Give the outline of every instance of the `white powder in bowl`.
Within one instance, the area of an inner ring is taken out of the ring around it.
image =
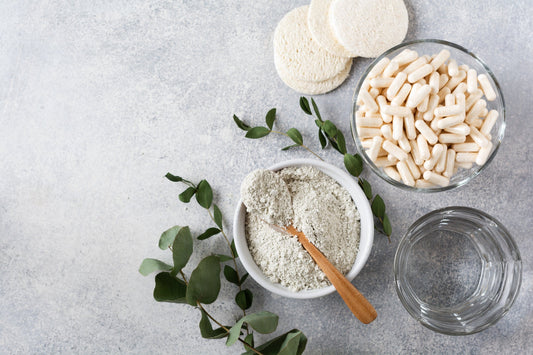
[[[359,248],[360,218],[357,209],[348,192],[333,179],[314,167],[303,166],[286,168],[276,173],[286,184],[291,198],[293,215],[292,220],[294,227],[303,232],[308,238],[342,274],[347,274],[353,266]],[[278,283],[294,291],[322,288],[331,285],[326,277],[295,237],[275,230],[267,224],[259,211],[248,209],[246,220],[246,235],[248,247],[255,262],[266,276],[273,282]],[[276,197],[266,194],[265,199]]]

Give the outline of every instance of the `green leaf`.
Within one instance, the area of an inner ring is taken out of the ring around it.
[[[269,110],[267,114],[266,113],[266,118],[265,118],[267,126],[272,130],[274,122],[276,118],[276,109],[274,108],[270,110]]]
[[[272,333],[277,327],[279,317],[271,312],[263,311],[261,312],[253,313],[243,317],[230,329],[230,333],[226,343],[229,346],[234,344],[237,340],[239,336],[244,322],[250,325],[253,329],[262,334]]]
[[[213,329],[210,321],[205,311],[201,310],[202,316],[199,325],[202,337],[208,339],[219,339],[225,337],[229,334],[225,329],[221,328]]]
[[[292,330],[273,339],[255,348],[260,352],[265,355],[276,355],[285,349],[292,343],[293,339],[298,338],[298,346],[296,352],[291,354],[300,355],[304,352],[307,343],[307,339],[303,333],[297,329],[292,329]],[[255,353],[250,350],[242,355],[254,355]],[[287,344],[284,341],[288,338]],[[287,355],[287,352],[282,353]]]
[[[374,215],[379,218],[383,220],[385,213],[385,205],[382,199],[379,194],[376,194],[371,204],[371,208]]]
[[[357,158],[358,156],[359,155],[355,156],[348,153],[344,154],[344,163],[347,170],[350,174],[357,177],[361,174],[363,167],[362,160]]]
[[[300,344],[300,339],[303,334],[300,330],[299,332],[289,333],[285,338],[282,344],[278,353],[278,355],[294,355],[298,354],[298,352]],[[305,343],[307,340],[306,338]]]
[[[222,230],[223,230],[223,225],[222,214],[220,210],[216,204],[213,205],[214,220],[216,225]]]
[[[248,277],[250,275],[247,273],[243,275],[240,280],[240,284],[242,285]]]
[[[285,147],[280,150],[285,151],[286,151],[292,148],[299,147],[301,146],[298,144],[292,144],[294,145],[290,145]]]
[[[336,138],[339,152],[342,154],[346,154],[347,153],[345,139],[343,134],[339,129],[337,132]]]
[[[271,132],[268,128],[260,126],[252,128],[246,133],[245,138],[256,139],[261,138],[267,135]]]
[[[335,138],[335,137],[337,133],[337,129],[336,127],[331,121],[327,120],[325,121],[324,121],[322,129],[324,130],[328,137],[329,136],[331,138]]]
[[[383,221],[383,227],[384,233],[388,236],[390,236],[392,233],[392,228],[390,222],[390,221],[387,214],[384,214]]]
[[[162,272],[157,274],[155,278],[155,287],[153,292],[153,296],[156,301],[161,302],[184,303],[186,302],[186,298],[187,286],[185,282],[173,276],[167,272]]]
[[[159,248],[163,250],[165,250],[169,248],[169,246],[173,244],[175,238],[179,231],[182,227],[180,226],[174,226],[169,229],[162,233],[162,234],[159,241]]]
[[[207,181],[206,180],[202,180],[198,185],[198,190],[196,196],[197,202],[203,207],[207,209],[211,206],[212,201],[213,197],[213,193],[211,187]]]
[[[229,256],[221,254],[214,254],[219,258],[220,262],[224,262],[234,259],[230,256]]]
[[[254,347],[254,337],[252,332],[245,337],[244,341],[252,347]],[[244,346],[245,350],[249,350],[252,351],[249,346],[245,345]]]
[[[300,97],[299,104],[300,102],[300,106],[305,113],[309,115],[313,115],[312,114],[307,98],[303,97]]]
[[[327,140],[325,136],[321,129],[319,129],[318,134],[319,139],[321,146],[322,150],[323,149],[325,148],[327,144]]]
[[[314,121],[317,127],[321,129],[322,129],[323,123],[323,122],[317,119],[314,120],[316,121]]]
[[[235,246],[235,242],[234,239],[233,239],[230,245],[231,247],[232,252],[234,257],[237,258],[238,258],[238,254]]]
[[[236,304],[243,310],[245,310],[251,307],[253,300],[253,295],[251,291],[247,289],[246,289],[239,291],[236,296],[235,299]]]
[[[188,203],[197,191],[195,188],[191,187],[189,187],[179,195],[179,199],[181,202]]]
[[[303,139],[301,133],[295,128],[290,128],[286,133],[296,144],[301,145],[303,144]]]
[[[187,302],[191,305],[196,305],[196,301],[199,301],[200,303],[209,304],[215,301],[218,296],[220,289],[220,266],[219,257],[212,255],[201,260],[196,269],[192,272],[190,277],[186,295]]]
[[[235,115],[233,115],[233,119],[238,127],[242,130],[247,131],[248,131],[252,128],[246,124],[242,121]]]
[[[145,258],[142,262],[139,268],[139,272],[144,276],[146,276],[156,271],[168,271],[172,270],[173,267],[159,260],[150,258]]]
[[[179,182],[184,181],[182,180],[184,179],[179,176],[172,175],[171,173],[168,173],[164,176],[169,180],[175,182]]]
[[[367,180],[362,178],[360,178],[358,182],[368,200],[371,200],[372,198],[372,190],[371,186]]]
[[[199,240],[204,240],[209,238],[215,235],[220,233],[221,231],[217,228],[211,227],[213,228],[209,228],[203,233],[196,238]]]
[[[322,121],[322,119],[318,108],[316,103],[315,102],[313,98],[311,98],[312,105],[315,112],[317,118],[321,121]]]
[[[228,281],[234,284],[239,285],[239,278],[237,273],[235,269],[228,265],[225,265],[224,270],[224,275],[227,281]]]
[[[193,249],[193,243],[192,238],[189,227],[182,227],[178,232],[174,240],[172,249],[173,255],[173,259],[174,265],[173,274],[175,274],[181,270],[187,263],[192,253]]]

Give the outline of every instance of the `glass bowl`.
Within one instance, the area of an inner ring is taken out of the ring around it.
[[[367,164],[378,176],[392,185],[406,190],[424,192],[436,192],[449,190],[463,185],[482,172],[494,158],[504,137],[505,125],[505,105],[503,96],[498,83],[493,73],[483,61],[473,53],[458,45],[450,42],[434,39],[426,39],[407,42],[403,43],[388,50],[373,61],[368,67],[362,75],[356,87],[353,98],[353,107],[351,121],[351,132],[359,153]],[[392,58],[401,52],[406,49],[415,50],[420,56],[438,54],[442,49],[446,49],[451,53],[450,58],[456,60],[458,65],[465,64],[476,70],[478,74],[486,74],[496,94],[496,99],[492,101],[487,101],[486,107],[489,111],[493,109],[498,111],[499,115],[497,120],[491,131],[491,136],[492,148],[487,160],[484,164],[480,166],[473,164],[471,168],[459,168],[457,172],[452,176],[447,186],[437,186],[424,188],[420,188],[407,185],[388,176],[383,169],[375,165],[366,153],[356,128],[356,112],[359,107],[357,103],[357,97],[365,79],[369,73],[380,60],[385,57]]]
[[[494,324],[508,312],[518,293],[521,282],[522,261],[517,246],[508,232],[497,220],[482,212],[471,208],[461,207],[448,207],[430,213],[422,217],[413,224],[399,243],[394,262],[394,270],[396,290],[403,305],[410,314],[428,328],[441,333],[452,335],[466,335],[481,331]]]

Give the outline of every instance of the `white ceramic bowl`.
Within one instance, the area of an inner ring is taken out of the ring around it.
[[[312,166],[320,170],[334,179],[349,192],[360,214],[360,235],[359,250],[354,264],[352,268],[346,276],[347,279],[351,281],[360,272],[367,260],[372,248],[374,232],[374,228],[373,217],[369,203],[365,195],[355,179],[350,175],[344,171],[330,164],[321,161],[308,159],[296,159],[282,162],[269,167],[270,170],[277,171],[287,167],[298,166]],[[234,235],[235,245],[241,262],[246,270],[252,278],[262,286],[268,290],[279,295],[291,298],[306,299],[320,297],[332,293],[335,289],[332,285],[318,289],[295,292],[277,283],[270,281],[262,272],[253,259],[248,248],[245,232],[245,225],[246,207],[239,199],[234,218]]]

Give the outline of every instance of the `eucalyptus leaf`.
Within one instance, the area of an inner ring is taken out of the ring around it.
[[[255,346],[254,341],[254,337],[252,332],[245,337],[244,341],[252,347],[254,347]],[[250,347],[244,344],[244,346],[245,350],[249,350],[251,351]]]
[[[245,310],[251,307],[253,300],[253,295],[251,291],[247,289],[245,289],[238,292],[235,298],[235,301],[239,307],[243,310]]]
[[[196,189],[192,187],[189,187],[179,195],[179,199],[181,202],[188,203],[197,191]]]
[[[215,203],[213,206],[213,208],[214,220],[216,225],[221,229],[219,230],[223,230],[223,223],[222,214],[219,208]]]
[[[199,325],[202,337],[208,339],[219,339],[225,337],[230,333],[221,327],[216,329],[213,329],[210,321],[205,311],[201,310],[202,316]]]
[[[180,229],[177,234],[174,240],[172,249],[173,255],[173,259],[174,265],[173,274],[175,274],[181,270],[187,263],[192,253],[193,249],[193,243],[191,233],[189,227],[186,226]]]
[[[347,153],[345,139],[343,134],[339,129],[337,132],[336,138],[339,151],[341,154],[345,154]]]
[[[323,133],[321,129],[319,129],[318,134],[320,144],[322,149],[324,149],[325,148],[327,144],[327,140]]]
[[[233,239],[230,245],[231,249],[232,252],[234,257],[237,258],[238,258],[238,254],[235,246],[235,240]]]
[[[252,128],[246,124],[242,121],[235,115],[233,115],[233,119],[236,124],[241,130],[248,131]]]
[[[149,258],[145,258],[142,262],[139,268],[139,272],[144,276],[146,276],[156,271],[168,271],[172,270],[172,266],[162,261],[155,259]]]
[[[370,184],[366,179],[360,178],[358,182],[368,200],[371,200],[372,198],[372,189]]]
[[[182,227],[180,226],[174,226],[169,229],[162,233],[162,234],[159,241],[159,248],[163,250],[165,250],[169,248],[173,243],[175,238],[179,231]]]
[[[209,228],[203,233],[196,238],[199,240],[204,240],[209,238],[220,233],[221,231],[217,228],[211,227],[213,228]]]
[[[322,128],[325,132],[330,138],[335,138],[335,137],[337,133],[337,128],[331,121],[327,120],[325,121],[324,122]]]
[[[317,127],[321,129],[322,129],[323,123],[323,122],[317,119],[314,120],[314,121]]]
[[[212,255],[201,260],[197,267],[193,271],[190,277],[186,295],[187,302],[191,305],[196,305],[196,301],[206,304],[209,304],[215,301],[218,296],[220,289],[220,264],[218,256]]]
[[[176,176],[170,173],[168,173],[164,176],[169,180],[175,182],[179,182],[183,181],[183,178],[179,176]]]
[[[379,194],[376,194],[371,204],[371,208],[374,215],[379,218],[383,219],[385,215],[385,205],[382,199]]]
[[[322,117],[321,116],[317,105],[313,98],[311,98],[311,102],[317,118],[321,121],[322,121]]]
[[[392,228],[390,222],[390,221],[387,214],[385,212],[383,219],[383,223],[382,221],[384,233],[388,236],[391,236],[392,232]]]
[[[240,284],[242,285],[248,277],[250,275],[247,273],[243,275],[240,280]]]
[[[285,147],[280,150],[285,151],[286,151],[292,148],[299,147],[301,146],[298,144],[292,144],[294,145],[290,145]]]
[[[262,334],[272,333],[277,327],[279,317],[271,312],[263,311],[259,312],[250,314],[243,317],[230,329],[230,333],[225,345],[229,346],[234,344],[237,340],[239,336],[244,322],[250,325],[253,329]]]
[[[220,262],[224,262],[234,259],[230,256],[229,256],[221,254],[214,254],[219,258]]]
[[[352,175],[356,177],[360,175],[362,171],[363,168],[362,161],[355,156],[348,153],[344,154],[344,164],[348,172]]]
[[[295,128],[290,128],[286,133],[295,143],[299,145],[303,145],[303,139],[301,133]]]
[[[278,353],[278,355],[294,355],[298,354],[298,352],[300,344],[300,339],[303,334],[300,330],[299,332],[289,333],[285,338],[282,344]],[[307,340],[306,338],[305,343]]]
[[[246,133],[245,138],[256,139],[261,138],[267,135],[271,132],[268,128],[260,126],[252,128]]]
[[[307,98],[303,97],[300,97],[299,104],[300,102],[300,106],[305,113],[309,115],[313,115],[312,114]]]
[[[272,130],[274,122],[276,118],[276,109],[274,108],[270,110],[269,110],[267,114],[266,113],[266,118],[265,118],[267,126]]]
[[[213,193],[211,187],[207,181],[203,180],[198,184],[196,198],[198,203],[203,207],[207,209],[211,206],[213,197]]]
[[[173,276],[167,272],[162,272],[157,274],[155,278],[155,287],[153,292],[153,296],[156,301],[161,302],[182,303],[186,303],[186,298],[187,286],[185,282]]]
[[[293,339],[298,337],[298,345],[295,355],[301,355],[304,351],[307,343],[307,339],[301,331],[297,329],[292,329],[292,330],[273,339],[255,348],[256,350],[260,352],[264,355],[277,355],[283,349],[284,345],[288,345],[284,342],[290,335],[288,343]],[[252,355],[256,354],[250,350],[242,355]]]
[[[239,285],[239,278],[237,272],[231,266],[227,265],[225,265],[224,270],[224,275],[227,281],[228,281],[234,284]]]

